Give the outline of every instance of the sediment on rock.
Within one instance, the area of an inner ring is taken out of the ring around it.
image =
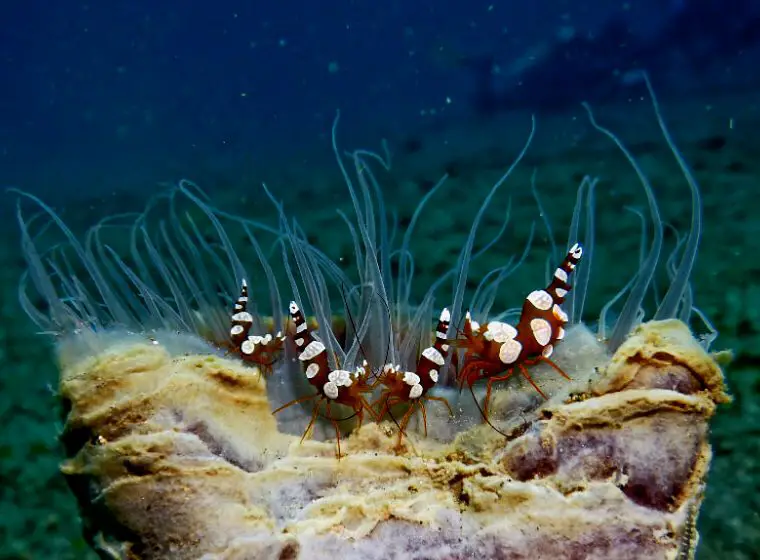
[[[61,466],[81,504],[88,539],[105,557],[186,559],[259,558],[457,558],[688,558],[696,543],[695,521],[711,456],[707,436],[715,405],[727,399],[720,369],[680,322],[666,321],[642,325],[597,374],[589,371],[583,391],[551,399],[526,416],[525,424],[505,438],[487,426],[468,427],[449,442],[409,434],[403,451],[395,452],[396,435],[393,423],[368,424],[341,442],[346,456],[337,462],[333,441],[300,441],[298,436],[281,432],[270,411],[266,380],[255,370],[215,355],[171,355],[160,343],[113,346],[97,356],[63,366],[61,393],[68,403],[64,437],[69,457]]]

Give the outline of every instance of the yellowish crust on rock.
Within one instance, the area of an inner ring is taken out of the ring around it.
[[[265,383],[257,370],[245,367],[238,362],[211,355],[172,357],[161,345],[146,344],[114,349],[62,371],[60,395],[72,406],[67,421],[67,431],[83,425],[96,437],[109,441],[130,433],[152,433],[175,425],[178,419],[170,417],[180,415],[186,423],[203,422],[203,430],[245,433],[247,437],[235,439],[236,451],[246,456],[258,455],[263,448],[269,453],[282,453],[295,438],[278,432],[275,419],[271,416]]]
[[[730,397],[727,393],[722,372],[718,364],[696,340],[686,325],[678,320],[669,319],[660,321],[652,321],[641,325],[633,331],[620,347],[610,361],[600,380],[594,387],[595,394],[600,394],[645,386],[652,387],[650,376],[656,371],[661,377],[666,371],[673,377],[672,382],[677,383],[685,372],[690,378],[680,380],[690,392],[707,391],[714,402],[719,403],[730,402]]]
[[[158,344],[116,348],[63,369],[60,394],[71,404],[63,437],[71,456],[62,467],[81,503],[93,543],[118,558],[304,558],[423,558],[437,555],[449,558],[675,558],[696,541],[693,519],[700,503],[710,457],[706,422],[726,397],[720,369],[678,322],[666,321],[641,326],[615,355],[583,401],[548,404],[508,441],[491,429],[477,426],[446,444],[410,435],[404,452],[394,453],[396,438],[392,424],[368,424],[341,442],[346,456],[337,462],[334,442],[305,441],[279,431],[271,412],[264,378],[236,361],[209,355],[173,357]],[[662,378],[671,380],[674,363],[700,382],[702,390],[690,391],[694,385],[680,373],[675,385],[688,393],[662,387]]]
[[[544,410],[544,415],[550,417],[552,423],[579,428],[618,427],[628,420],[639,417],[669,411],[708,417],[714,413],[715,407],[714,403],[699,396],[685,395],[674,391],[659,389],[634,389],[616,393],[611,393],[592,399],[549,407]]]

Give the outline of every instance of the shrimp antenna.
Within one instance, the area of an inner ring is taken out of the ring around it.
[[[346,313],[351,325],[351,327],[362,354],[365,361],[367,360],[367,354],[362,343],[361,339],[358,335],[358,330],[351,312],[346,295],[346,288],[345,283],[341,282],[341,287],[340,291],[342,300],[344,304],[344,308],[346,309]]]
[[[379,296],[383,304],[386,309],[391,327],[389,337],[388,337],[386,349],[383,361],[382,360],[383,368],[387,364],[390,353],[391,346],[393,334],[392,314],[387,299],[383,297]],[[394,423],[398,425],[394,419]]]
[[[472,384],[468,384],[468,386],[476,406],[481,414],[481,415],[488,425],[498,433],[503,436],[507,439],[509,439],[509,436],[497,428],[489,419],[487,415],[482,408],[479,403],[474,393],[473,386]]]
[[[357,416],[359,412],[355,412],[349,416],[342,418],[333,418],[329,416],[325,415],[321,413],[318,413],[318,416],[328,421],[341,422],[349,420]]]

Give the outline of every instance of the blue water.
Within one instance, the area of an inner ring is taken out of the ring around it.
[[[189,175],[201,180],[217,173],[232,182],[245,170],[264,178],[276,167],[303,163],[325,138],[336,108],[345,114],[343,132],[360,144],[398,136],[431,122],[473,118],[482,92],[480,85],[490,68],[490,85],[506,97],[500,108],[529,104],[532,110],[553,110],[583,99],[625,97],[626,72],[635,66],[649,69],[662,97],[679,87],[691,90],[751,82],[753,39],[740,43],[733,29],[748,21],[743,8],[726,11],[727,29],[715,29],[715,19],[707,16],[680,28],[685,43],[691,30],[702,39],[683,47],[664,27],[694,3],[641,0],[633,3],[545,1],[531,3],[463,1],[306,2],[302,1],[191,3],[181,1],[49,2],[34,0],[4,5],[0,65],[0,184],[20,185],[39,194],[71,197],[93,192],[118,193]],[[703,51],[730,38],[737,43],[705,62]],[[633,60],[628,58],[634,44],[655,44],[663,44]],[[616,41],[588,45],[572,43],[582,38],[599,39],[609,28]],[[539,79],[520,87],[524,76],[539,65]],[[712,0],[706,2],[722,17],[724,5]],[[551,52],[556,57],[547,64],[539,62]],[[666,67],[660,63],[667,55],[673,59]]]

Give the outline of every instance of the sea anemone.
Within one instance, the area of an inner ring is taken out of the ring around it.
[[[18,215],[27,270],[19,285],[20,304],[42,331],[55,335],[62,372],[61,394],[68,417],[62,436],[70,460],[63,469],[74,479],[97,479],[97,493],[111,491],[113,480],[101,470],[111,444],[134,432],[144,436],[168,430],[197,438],[211,454],[250,474],[281,468],[298,444],[284,434],[307,435],[317,419],[319,440],[348,434],[365,412],[384,427],[349,438],[349,459],[369,448],[412,460],[416,453],[431,453],[432,440],[457,447],[446,457],[496,457],[505,466],[512,461],[491,443],[465,444],[463,437],[484,419],[502,443],[529,436],[552,418],[547,409],[623,389],[621,377],[610,373],[603,383],[594,378],[620,353],[648,316],[664,325],[701,319],[709,331],[700,341],[704,352],[717,334],[694,304],[690,280],[701,232],[701,203],[697,183],[669,134],[648,81],[659,126],[687,181],[693,202],[690,230],[678,239],[668,259],[663,259],[663,226],[652,185],[626,146],[587,110],[593,127],[616,143],[640,179],[648,204],[648,220],[643,215],[639,266],[594,322],[582,320],[594,258],[596,179],[584,178],[579,185],[569,230],[564,265],[536,187],[532,191],[552,248],[547,259],[547,288],[562,319],[541,346],[545,351],[527,367],[501,359],[494,371],[508,371],[487,413],[491,384],[482,406],[483,389],[476,385],[471,395],[457,390],[472,353],[478,354],[475,381],[492,377],[485,355],[462,342],[462,328],[473,337],[473,324],[493,325],[490,341],[515,343],[510,320],[520,327],[530,309],[496,309],[500,286],[524,263],[533,239],[483,277],[474,289],[467,289],[471,262],[500,251],[509,213],[496,237],[476,249],[477,232],[496,195],[528,150],[535,130],[535,118],[522,150],[481,202],[455,263],[415,299],[415,259],[411,247],[416,225],[424,216],[426,205],[444,186],[445,177],[421,200],[403,232],[390,212],[374,169],[391,170],[388,158],[364,149],[343,153],[337,143],[338,117],[333,124],[332,144],[353,213],[340,213],[357,269],[348,270],[310,242],[305,230],[266,186],[261,191],[277,219],[273,225],[230,214],[215,207],[201,189],[187,180],[152,199],[141,214],[111,216],[94,225],[80,241],[52,208],[31,194],[20,192]],[[197,402],[180,401],[159,410],[155,402],[144,408],[148,394],[166,381],[155,378],[136,395],[128,385],[155,370],[185,379],[183,387],[197,383],[185,375],[192,356],[201,356],[191,366],[221,384],[214,394],[228,406],[257,416],[245,443],[230,438],[228,411],[208,415],[220,405],[198,395]],[[148,556],[166,554],[165,542],[140,522],[113,521],[129,527],[130,538],[102,524],[89,538],[98,549],[123,548],[125,539]],[[260,344],[264,335],[290,337],[276,362],[234,372],[217,360],[252,356],[240,343]],[[715,402],[725,401],[721,375],[709,366],[696,383],[669,372],[670,385],[649,385],[690,394],[705,390]],[[72,484],[86,514],[92,518],[97,497],[91,485]],[[423,412],[416,429],[430,436],[402,440],[416,411]],[[654,288],[657,268],[662,266],[670,281],[662,296]],[[630,498],[651,507],[660,507],[660,492]],[[699,503],[690,481],[692,493],[678,503],[680,514]],[[260,410],[289,410],[279,418],[279,429]],[[41,210],[29,218],[21,208],[30,199]],[[141,349],[157,345],[175,364]],[[322,448],[294,452],[332,460]],[[299,516],[291,511],[274,514],[278,525]],[[439,402],[429,416],[422,398]],[[530,473],[537,476],[548,469],[548,459]],[[512,468],[512,476],[522,479],[524,466]],[[124,467],[134,476],[144,476],[133,464]],[[508,377],[519,368],[524,384]],[[225,400],[243,387],[249,394]],[[656,303],[651,315],[644,310],[647,301]],[[555,364],[548,357],[559,340]],[[106,373],[115,368],[129,379]],[[120,446],[121,465],[129,453]],[[302,406],[313,399],[318,404],[306,410]],[[575,274],[569,294],[568,273]],[[104,507],[119,511],[112,500]]]
[[[445,175],[418,204],[403,236],[389,211],[372,165],[390,171],[389,158],[365,149],[342,153],[337,145],[338,116],[332,129],[332,145],[353,210],[353,217],[339,211],[353,246],[356,271],[345,270],[307,240],[306,232],[264,185],[262,191],[271,201],[279,222],[277,228],[217,210],[198,186],[186,180],[151,200],[142,214],[109,216],[88,230],[81,242],[54,211],[35,195],[18,192],[38,205],[43,212],[27,220],[19,207],[18,216],[28,271],[20,283],[19,294],[22,307],[42,331],[55,335],[61,356],[80,353],[83,340],[92,353],[125,336],[148,337],[151,341],[189,347],[175,351],[229,351],[230,311],[242,282],[252,285],[252,334],[288,330],[282,301],[288,296],[314,317],[328,354],[330,367],[354,370],[365,361],[376,365],[396,364],[404,371],[414,371],[422,349],[429,345],[436,305],[450,310],[449,338],[455,338],[466,308],[477,321],[519,319],[520,307],[492,313],[499,287],[522,264],[531,247],[533,232],[519,255],[498,255],[504,263],[484,276],[473,292],[466,289],[471,261],[496,252],[509,221],[509,211],[499,234],[475,252],[477,231],[499,188],[506,182],[530,146],[535,129],[535,118],[521,152],[481,201],[455,264],[428,287],[420,301],[412,301],[415,261],[411,246],[416,226],[431,198],[445,185]],[[590,107],[586,106],[592,126],[615,142],[636,172],[648,201],[650,228],[642,212],[641,260],[627,284],[607,303],[596,321],[583,323],[583,310],[591,277],[595,240],[594,214],[596,179],[585,177],[579,184],[567,241],[568,248],[578,240],[583,228],[585,254],[566,304],[570,327],[596,328],[596,340],[603,341],[607,353],[614,353],[630,332],[648,316],[643,304],[651,292],[657,267],[663,264],[663,225],[652,185],[631,153],[613,133],[597,123]],[[686,236],[680,237],[666,265],[670,283],[663,297],[658,297],[652,319],[678,318],[689,325],[694,314],[709,328],[703,339],[707,348],[717,334],[693,302],[690,280],[700,237],[702,217],[699,187],[664,124],[657,101],[652,93],[657,120],[690,188],[692,203],[691,226]],[[286,387],[299,381],[298,363],[284,359],[276,376],[287,381],[272,384],[274,404],[297,394]],[[535,185],[532,191],[552,248],[547,259],[547,271],[559,263],[558,247]],[[456,372],[449,355],[438,385],[443,388],[456,386]],[[53,227],[63,233],[64,241],[39,250]],[[273,248],[267,257],[259,237],[268,236]],[[624,301],[611,325],[609,315],[619,300]],[[235,243],[241,230],[246,243]],[[647,248],[647,229],[651,230],[652,241]],[[29,295],[30,284],[37,294]]]

